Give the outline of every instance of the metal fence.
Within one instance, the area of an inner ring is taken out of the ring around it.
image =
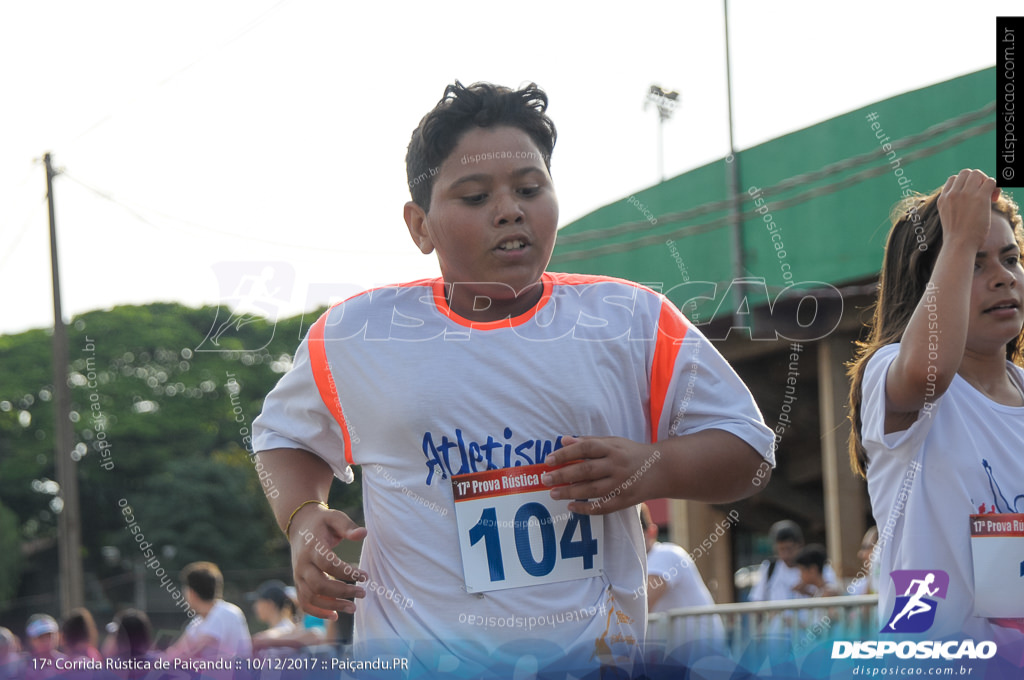
[[[724,644],[734,658],[738,658],[752,642],[769,641],[773,644],[789,644],[793,655],[829,639],[866,639],[878,634],[877,614],[878,594],[866,595],[814,598],[780,601],[737,603],[675,609],[668,612],[649,614],[647,640],[672,650],[694,640]]]

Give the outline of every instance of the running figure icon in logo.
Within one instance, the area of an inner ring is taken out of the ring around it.
[[[897,570],[890,573],[897,593],[904,593],[897,596],[892,615],[881,631],[888,633],[919,633],[928,630],[933,624],[938,604],[934,597],[945,599],[948,590],[949,576],[944,570]]]

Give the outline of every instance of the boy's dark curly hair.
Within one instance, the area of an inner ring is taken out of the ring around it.
[[[466,131],[473,127],[509,126],[519,128],[528,134],[538,147],[549,171],[552,151],[557,137],[555,126],[545,112],[548,104],[547,94],[532,82],[518,90],[483,82],[473,84],[467,87],[457,81],[446,87],[443,97],[433,109],[423,117],[412,135],[406,157],[407,177],[413,201],[428,213],[434,177]]]

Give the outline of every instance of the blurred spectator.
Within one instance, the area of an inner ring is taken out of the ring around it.
[[[28,651],[25,678],[29,680],[33,680],[52,676],[55,672],[56,660],[65,658],[64,654],[57,650],[59,627],[56,620],[47,614],[35,614],[29,618],[26,627],[26,635]]]
[[[804,547],[794,559],[800,571],[800,584],[795,588],[802,594],[812,597],[835,596],[841,594],[835,584],[828,584],[823,576],[827,561],[827,553],[825,547],[819,544],[812,544]]]
[[[259,634],[264,639],[268,637],[275,637],[292,632],[296,627],[294,620],[296,606],[287,593],[285,584],[278,580],[267,581],[260,585],[255,594],[254,611],[258,620],[267,626],[267,630]]]
[[[104,655],[108,657],[122,659],[155,658],[156,655],[151,652],[152,644],[152,625],[145,612],[130,608],[118,612],[111,623],[106,627],[109,634],[105,641],[103,651]]]
[[[867,531],[862,539],[861,546],[857,554],[860,564],[859,570],[847,589],[849,595],[859,595],[877,593],[879,584],[879,566],[874,557],[874,551],[878,536],[877,526],[872,526]]]
[[[786,600],[807,597],[806,593],[800,591],[801,581],[800,571],[795,560],[804,545],[803,532],[797,524],[789,520],[783,520],[771,525],[770,534],[773,544],[774,557],[763,562],[758,571],[758,581],[752,588],[748,596],[748,601]],[[823,573],[824,582],[834,589],[837,583],[836,574],[830,565],[826,564]]]
[[[321,619],[311,618],[320,625],[307,626],[298,622],[300,610],[295,602],[293,587],[286,586],[283,582],[275,580],[263,583],[254,595],[254,609],[259,620],[267,625],[268,629],[253,636],[253,650],[268,656],[281,656],[294,654],[294,650],[304,647],[323,643],[326,636],[326,630]]]
[[[648,575],[647,592],[649,613],[665,612],[677,608],[715,605],[714,601],[690,555],[677,544],[658,542],[658,525],[653,522],[648,505],[640,504],[640,515],[647,551],[647,571]],[[721,617],[717,615],[687,618],[685,633],[687,640],[701,640],[709,642],[725,643],[725,630]]]
[[[267,629],[252,636],[253,652],[261,652],[270,656],[281,656],[291,654],[293,650],[280,640],[289,638],[297,629],[295,621],[296,606],[286,592],[286,585],[278,579],[262,583],[255,593],[253,609],[258,620],[267,626]]]
[[[118,612],[107,628],[109,634],[105,640],[102,651],[107,658],[129,661],[149,661],[150,665],[160,656],[152,650],[152,626],[148,617],[142,610],[126,609]],[[124,672],[117,672],[120,676],[132,679],[145,677],[150,671],[145,670],[146,664],[136,664]]]
[[[186,600],[196,614],[182,635],[166,652],[169,657],[213,660],[252,656],[252,645],[244,613],[235,605],[222,600],[223,578],[218,566],[210,562],[195,562],[186,566],[181,575],[181,579]]]
[[[84,608],[75,608],[67,616],[62,627],[62,650],[71,659],[79,659],[86,658],[96,661],[102,661],[102,657],[97,648],[98,642],[98,634],[94,619],[89,611]]]
[[[0,680],[10,680],[23,677],[25,668],[19,640],[7,627],[0,627]]]

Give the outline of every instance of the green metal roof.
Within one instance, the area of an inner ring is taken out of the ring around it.
[[[881,264],[890,208],[900,199],[903,188],[928,193],[965,166],[995,173],[995,71],[994,67],[879,102],[739,152],[744,276],[764,279],[768,293],[749,297],[757,303],[773,297],[789,284],[816,281],[837,285],[875,277]],[[561,229],[551,264],[552,270],[611,275],[638,281],[663,290],[678,306],[703,291],[692,282],[715,283],[714,299],[701,300],[695,311],[704,322],[732,311],[733,301],[726,293],[733,278],[726,159],[722,159],[600,208]],[[751,194],[758,187],[765,206],[757,207]],[[886,136],[891,147],[883,148]]]

